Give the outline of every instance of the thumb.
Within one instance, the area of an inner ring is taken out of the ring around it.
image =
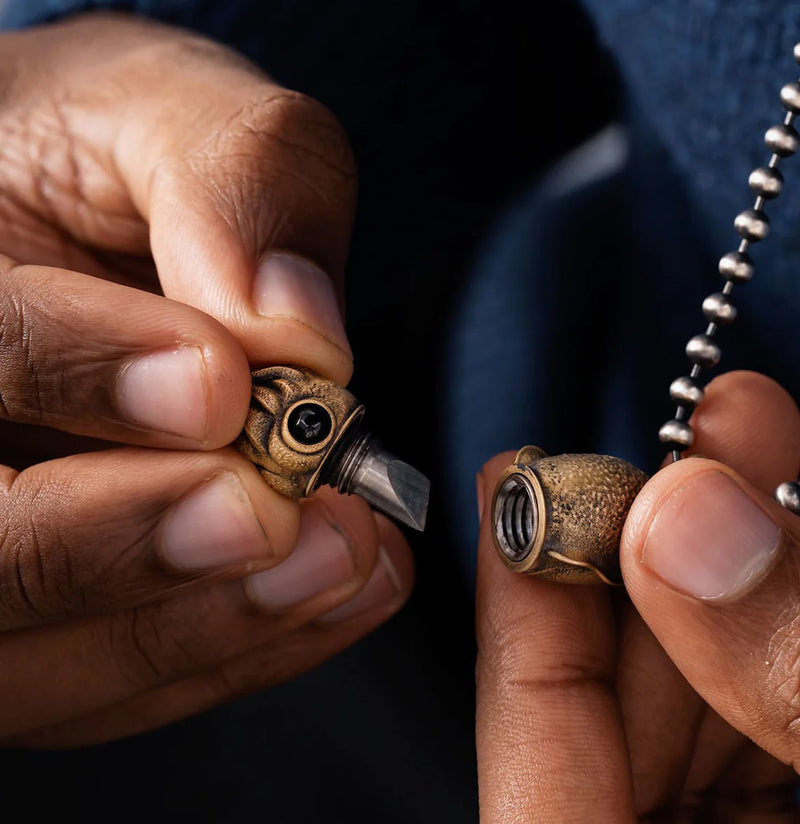
[[[800,766],[800,551],[800,521],[722,463],[691,457],[667,467],[649,482],[631,509],[623,538],[622,555],[623,575],[632,600],[668,654],[699,694],[727,721],[784,762]]]

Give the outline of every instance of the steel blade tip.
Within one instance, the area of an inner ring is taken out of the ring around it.
[[[411,528],[421,531],[425,530],[430,489],[430,482],[427,477],[410,465],[398,459],[374,443],[358,466],[349,491],[364,498],[377,509]]]
[[[425,530],[430,491],[430,482],[428,478],[409,464],[398,460],[392,460],[389,465],[388,474],[398,502],[396,517],[408,526],[421,531]]]

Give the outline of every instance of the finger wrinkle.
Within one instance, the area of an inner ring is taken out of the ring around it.
[[[576,655],[555,645],[551,649],[537,647],[534,655],[529,646],[490,648],[491,653],[478,652],[476,670],[480,679],[487,679],[505,689],[508,685],[511,689],[534,692],[585,683],[601,685],[605,690],[611,690],[615,684],[615,671],[613,659],[601,650],[597,652],[582,650]]]
[[[800,649],[797,644],[797,639],[800,635],[800,616],[795,614],[787,621],[780,619],[780,626],[775,631],[769,641],[764,666],[768,668],[765,684],[764,695],[768,696],[767,704],[779,703],[777,715],[783,721],[778,732],[780,739],[788,743],[792,752],[800,754]],[[764,721],[768,721],[768,716],[772,714],[767,707],[760,714]],[[745,686],[745,694],[749,692]]]
[[[269,142],[285,149],[304,165],[310,159],[348,181],[356,178],[355,159],[344,131],[334,115],[324,106],[314,99],[295,91],[281,90],[266,100],[254,100],[242,107],[238,115],[239,126],[242,131],[234,136],[249,135],[258,143]],[[287,132],[291,132],[295,139],[282,136]]]
[[[518,651],[536,652],[536,659],[540,661],[551,654],[556,661],[588,658],[603,661],[614,658],[615,640],[599,618],[603,606],[593,596],[601,593],[575,592],[567,585],[521,580],[509,572],[510,588],[494,592],[494,597],[482,602],[477,627],[478,648],[501,656]],[[518,589],[516,585],[534,583],[542,587],[542,593],[555,596],[552,602],[530,597],[526,587]],[[552,587],[560,587],[557,592]]]
[[[551,673],[542,672],[530,677],[520,676],[510,678],[498,677],[501,687],[500,692],[508,697],[508,693],[520,692],[528,695],[535,694],[543,703],[549,702],[548,695],[552,695],[559,703],[580,706],[589,694],[600,695],[612,705],[616,702],[615,684],[609,674],[596,670],[590,667],[573,666],[564,668],[564,672],[554,666]]]
[[[235,138],[237,133],[235,127],[240,127],[251,119],[255,122],[257,111],[262,117],[273,107],[279,107],[296,98],[303,97],[299,93],[290,91],[277,86],[271,86],[271,93],[250,98],[242,103],[226,118],[213,129],[202,142],[182,157],[187,160],[195,156],[202,155],[210,157],[219,154],[221,141]],[[262,132],[266,129],[255,129],[251,124],[247,130],[251,134]]]
[[[119,218],[124,224],[115,228],[114,234],[127,235],[136,224],[128,225],[136,216],[121,180],[116,175],[109,178],[107,158],[99,153],[90,143],[80,140],[70,121],[70,102],[54,97],[43,103],[36,113],[36,121],[23,120],[21,133],[12,135],[12,140],[22,141],[26,151],[21,155],[17,174],[9,180],[6,188],[17,193],[17,197],[66,242],[67,238],[91,238],[97,235],[97,221],[112,222]],[[92,183],[86,176],[95,173]]]

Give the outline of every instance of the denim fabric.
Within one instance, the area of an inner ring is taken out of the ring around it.
[[[701,221],[702,231],[715,255],[728,251],[738,241],[731,228],[734,215],[753,204],[747,181],[750,171],[770,159],[762,139],[765,129],[784,118],[778,94],[782,85],[798,78],[798,67],[793,57],[793,47],[800,39],[800,5],[779,0],[666,0],[656,3],[645,0],[583,0],[600,27],[601,36],[617,58],[638,112],[643,112],[666,147],[692,205],[691,219]],[[796,321],[800,315],[800,292],[797,275],[800,258],[800,174],[796,157],[781,164],[786,180],[786,194],[766,208],[773,224],[770,238],[751,252],[758,268],[754,282],[736,293],[745,323],[753,323],[749,330],[733,329],[730,337],[743,341],[751,333],[753,347],[770,352],[765,365],[768,373],[782,379],[798,398]],[[652,174],[654,170],[641,169],[639,174]]]
[[[201,3],[190,0],[5,0],[0,6],[0,26],[7,28],[19,28],[55,20],[71,14],[100,10],[114,10],[136,12],[144,15],[179,23],[187,24]],[[219,10],[221,4],[215,4]]]

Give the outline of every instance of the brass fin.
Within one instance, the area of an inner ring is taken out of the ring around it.
[[[547,453],[539,447],[534,445],[528,445],[520,449],[515,457],[514,462],[516,465],[526,467],[530,465],[541,458],[548,457]]]
[[[594,565],[588,562],[575,560],[555,551],[551,550],[547,553],[554,559],[572,566],[584,568],[590,570],[596,574],[600,580],[609,585],[614,586],[621,586],[622,584],[611,580]]]

